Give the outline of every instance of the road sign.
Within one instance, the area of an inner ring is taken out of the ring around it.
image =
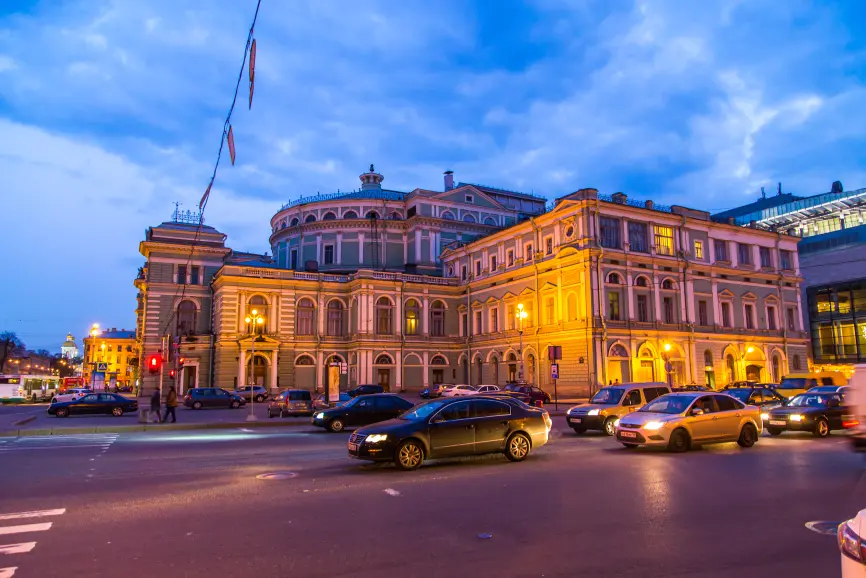
[[[559,378],[559,368],[557,363],[552,363],[550,367],[551,374],[551,378],[555,380]]]
[[[562,359],[562,346],[548,346],[548,356],[549,360],[554,361]]]
[[[340,373],[343,375],[347,374],[347,363],[343,362],[340,362]]]
[[[108,365],[106,362],[98,362],[96,365],[96,371],[100,372],[104,372],[107,371]]]

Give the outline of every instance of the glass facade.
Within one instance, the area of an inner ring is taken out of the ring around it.
[[[811,287],[807,291],[807,298],[809,306],[813,356],[817,363],[841,362],[850,363],[866,362],[866,278],[860,280],[824,286]]]

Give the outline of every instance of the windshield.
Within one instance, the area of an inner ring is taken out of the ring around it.
[[[801,389],[806,388],[806,384],[807,382],[806,378],[783,378],[778,388],[789,389]]]
[[[825,392],[829,393],[838,391],[836,386],[818,386],[813,388],[812,388],[808,391],[813,392]]]
[[[694,396],[669,394],[656,399],[637,411],[642,412],[646,412],[670,414],[679,414],[685,412],[688,407],[695,398]]]
[[[726,390],[725,393],[745,403],[746,403],[749,397],[752,392],[752,389],[740,388],[742,389],[736,389]]]
[[[802,394],[796,396],[789,401],[787,405],[789,407],[826,407],[829,396],[823,395],[813,395]]]
[[[412,421],[420,421],[426,419],[447,402],[443,400],[435,400],[418,405],[405,412],[398,417],[401,419]]]
[[[359,400],[363,398],[363,396],[359,396],[353,398],[344,404],[343,403],[343,407],[351,407],[358,403]]]
[[[608,388],[603,388],[596,393],[591,400],[591,403],[596,404],[605,404],[614,405],[619,403],[622,398],[625,391],[623,388],[616,388],[606,387]]]

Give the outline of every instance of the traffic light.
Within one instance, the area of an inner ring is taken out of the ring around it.
[[[179,360],[179,365],[183,366],[185,361],[185,359],[184,357],[180,357]]]
[[[162,359],[159,354],[149,355],[147,364],[149,372],[153,374],[159,373],[161,367]]]
[[[174,369],[170,369],[169,373],[169,377],[170,379],[174,379],[176,374],[176,370]]]

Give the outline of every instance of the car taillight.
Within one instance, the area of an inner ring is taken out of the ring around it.
[[[860,422],[857,416],[849,415],[842,415],[842,422],[843,428],[852,428],[858,426]]]
[[[552,421],[550,417],[548,412],[545,411],[543,414],[543,418],[546,426],[549,431],[552,427]]]
[[[837,543],[841,553],[861,563],[866,557],[866,546],[860,538],[850,527],[847,521],[839,525],[837,532]]]

